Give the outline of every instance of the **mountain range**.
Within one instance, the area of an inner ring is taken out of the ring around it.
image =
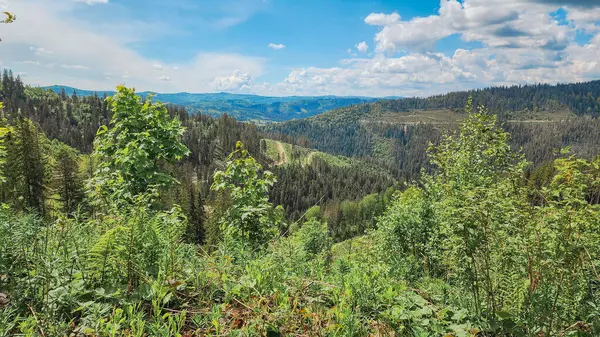
[[[271,97],[246,94],[216,93],[159,93],[146,91],[138,93],[142,97],[152,94],[156,100],[185,107],[189,112],[197,112],[214,116],[218,116],[226,113],[240,121],[269,122],[279,122],[310,117],[331,110],[358,104],[378,101],[382,98],[351,96],[301,96]],[[115,91],[100,91],[84,90],[67,86],[55,85],[53,86],[43,87],[43,89],[50,89],[58,93],[64,90],[69,95],[75,92],[80,96],[103,95],[113,95]]]

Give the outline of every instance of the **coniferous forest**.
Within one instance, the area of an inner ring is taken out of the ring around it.
[[[0,148],[0,336],[568,336],[599,336],[600,332],[600,154],[597,82],[567,85],[497,88],[418,99],[393,100],[349,106],[307,119],[262,126],[240,122],[227,115],[213,117],[137,95],[134,89],[119,86],[113,96],[82,95],[31,87],[7,70],[2,74]]]

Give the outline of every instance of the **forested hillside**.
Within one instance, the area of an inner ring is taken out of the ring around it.
[[[417,98],[384,101],[341,108],[307,119],[263,126],[263,130],[273,138],[299,142],[303,145],[322,151],[351,157],[370,158],[399,171],[398,177],[405,179],[419,174],[422,168],[430,169],[426,155],[426,150],[430,143],[437,143],[443,131],[455,128],[467,116],[460,111],[471,94],[473,106],[486,106],[490,112],[498,116],[498,123],[511,134],[510,145],[516,150],[523,148],[526,157],[536,165],[552,161],[558,149],[570,146],[573,152],[585,158],[592,158],[600,153],[600,136],[597,131],[600,126],[597,116],[600,81],[554,86],[542,85],[485,89],[469,92],[461,92],[421,99]]]
[[[595,79],[600,71],[594,57],[600,50],[600,5],[593,1],[544,0],[518,1],[439,0],[439,8],[408,1],[321,2],[267,1],[152,1],[143,6],[125,1],[94,0],[58,1],[21,0],[10,4],[0,0],[0,26],[14,23],[0,41],[2,61],[33,82],[103,87],[114,78],[128,82],[101,93],[60,86],[32,87],[6,69],[0,77],[0,337],[538,337],[600,337],[600,82],[506,86],[403,99],[325,96],[268,97],[225,93],[205,94],[136,92],[134,85],[170,91],[182,90],[286,93],[419,94],[493,83]]]
[[[140,92],[140,96],[145,97],[151,94],[158,100],[167,103],[185,107],[189,112],[208,115],[216,117],[226,114],[242,121],[269,122],[306,118],[315,115],[337,108],[361,103],[377,101],[377,98],[361,97],[314,96],[271,97],[243,94],[217,93],[196,94],[192,93],[176,93],[170,94],[146,92]],[[65,93],[69,95],[75,93],[80,96],[113,95],[113,91],[96,92],[88,90],[84,90],[62,86],[50,86],[43,89],[50,89],[59,94]]]
[[[509,144],[510,135],[498,126],[496,116],[467,104],[464,119],[426,151],[432,168],[400,193],[390,189],[355,202],[341,202],[338,213],[345,230],[330,226],[334,219],[327,208],[313,207],[297,221],[286,222],[284,208],[269,201],[269,194],[277,193],[277,179],[291,173],[294,180],[303,175],[298,170],[332,172],[344,168],[386,177],[386,170],[352,159],[337,157],[254,136],[256,128],[225,117],[215,120],[206,116],[191,116],[179,110],[136,96],[134,90],[120,86],[109,100],[59,96],[34,89],[35,99],[17,79],[7,78],[2,87],[5,118],[0,129],[0,177],[3,200],[0,217],[0,334],[4,336],[532,336],[597,336],[600,332],[599,291],[600,245],[600,157],[590,161],[564,151],[534,178],[525,174],[531,163]],[[83,154],[56,139],[50,140],[40,130],[55,128],[56,136],[85,150],[85,132],[75,132],[76,127],[99,123],[90,154]],[[202,206],[202,175],[181,174],[198,167],[195,160],[219,167],[210,178],[211,207]],[[236,142],[227,158],[205,157],[203,137],[215,136],[208,145],[224,152],[232,141]],[[256,160],[238,138],[244,137],[257,147]],[[276,173],[264,169],[260,162],[273,164]],[[306,187],[294,184],[285,191]]]
[[[588,82],[551,85],[547,84],[527,85],[522,85],[506,87],[501,86],[468,91],[456,92],[422,98],[407,98],[388,100],[383,100],[367,105],[367,110],[350,108],[352,115],[361,115],[365,112],[408,112],[412,110],[433,110],[448,109],[461,111],[468,97],[472,97],[474,106],[483,105],[498,114],[500,120],[528,118],[528,114],[539,112],[565,112],[580,115],[589,115],[596,117],[600,115],[600,80]]]
[[[327,222],[333,241],[341,241],[360,234],[375,227],[375,219],[382,214],[389,203],[394,192],[401,187],[391,173],[380,166],[355,159],[331,155],[294,145],[266,139],[262,141],[266,153],[276,165],[271,171],[279,178],[270,193],[271,199],[275,204],[283,205],[292,219],[298,219],[304,215],[297,210],[308,210],[308,216],[317,217]]]

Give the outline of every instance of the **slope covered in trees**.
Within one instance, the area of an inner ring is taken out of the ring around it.
[[[380,216],[390,201],[394,192],[401,187],[391,173],[380,166],[355,159],[339,156],[335,156],[294,145],[271,140],[264,140],[265,151],[277,165],[271,169],[278,178],[270,193],[271,199],[275,204],[281,205],[286,209],[290,219],[296,220],[314,217],[327,222],[329,230],[334,241],[341,241],[363,233],[368,229],[374,228],[375,219]]]
[[[186,217],[177,203],[164,203],[176,185],[176,168],[180,160],[191,155],[184,142],[183,123],[160,104],[136,96],[133,90],[121,87],[107,105],[111,121],[97,133],[90,159],[94,167],[83,166],[89,174],[82,197],[85,208],[57,210],[54,215],[40,213],[31,182],[40,179],[35,171],[23,178],[23,195],[6,198],[0,210],[0,335],[51,336],[385,336],[597,336],[600,332],[598,273],[600,254],[600,158],[586,160],[566,153],[552,162],[541,185],[533,184],[524,171],[531,164],[507,142],[511,136],[497,125],[496,116],[467,106],[467,115],[454,132],[445,132],[428,152],[432,168],[430,173],[423,172],[416,183],[395,196],[383,195],[388,205],[365,236],[335,245],[322,211],[313,207],[301,221],[286,224],[282,209],[268,200],[278,176],[264,168],[239,141],[220,169],[214,172],[210,188],[221,202],[209,216],[216,225],[212,245],[196,245],[191,216]],[[15,148],[26,146],[32,153],[18,160],[62,158],[55,175],[65,187],[72,174],[64,174],[77,158],[59,143],[50,157],[43,147],[49,141],[35,132],[35,123],[18,116],[3,122],[2,160]],[[1,174],[10,174],[9,161],[4,159]]]
[[[545,113],[554,113],[558,112],[571,113],[578,115],[590,115],[597,118],[600,114],[600,80],[588,82],[551,85],[545,84],[512,86],[508,87],[493,87],[468,91],[456,92],[422,98],[405,98],[389,100],[383,100],[372,103],[360,104],[360,107],[341,108],[337,113],[333,113],[328,116],[340,115],[346,112],[353,116],[389,112],[408,112],[414,110],[452,110],[461,112],[467,99],[471,97],[475,106],[482,105],[499,115],[500,120],[521,119],[530,118],[530,114],[538,112]]]
[[[554,160],[556,149],[571,146],[574,153],[589,159],[600,153],[600,137],[597,131],[600,126],[600,121],[597,117],[599,81],[585,83],[553,86],[544,85],[486,89],[469,92],[452,93],[428,98],[415,98],[384,101],[341,108],[307,119],[269,125],[261,127],[270,137],[298,142],[320,151],[352,157],[370,158],[386,165],[390,169],[396,169],[401,180],[418,175],[422,168],[431,169],[425,154],[429,143],[437,143],[443,131],[454,128],[467,116],[459,110],[471,94],[473,106],[486,105],[490,112],[498,116],[498,123],[512,135],[510,142],[515,150],[523,148],[526,157],[537,165]]]

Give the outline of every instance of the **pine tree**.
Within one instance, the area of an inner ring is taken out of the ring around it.
[[[189,200],[190,205],[189,208],[189,224],[188,237],[193,239],[194,243],[199,244],[204,244],[206,240],[205,226],[205,222],[206,218],[204,210],[204,206],[201,192],[195,193],[193,185],[189,192],[190,195]]]
[[[79,164],[76,151],[64,144],[58,143],[58,149],[55,155],[56,157],[56,161],[54,169],[55,187],[58,191],[63,208],[63,212],[68,215],[75,211],[78,205],[81,201],[83,197],[83,183],[79,174]]]
[[[43,215],[45,210],[44,204],[45,182],[45,159],[43,156],[39,137],[39,133],[37,129],[30,120],[23,118],[19,118],[6,136],[7,148],[7,163],[6,168],[7,182],[4,186],[3,190],[4,194],[9,200],[13,200],[18,208],[29,208]]]

